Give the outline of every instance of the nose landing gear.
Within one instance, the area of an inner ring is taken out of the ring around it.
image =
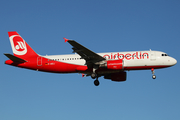
[[[155,79],[156,79],[156,75],[154,75],[155,71],[154,72],[154,68],[151,69],[152,73],[152,78]]]

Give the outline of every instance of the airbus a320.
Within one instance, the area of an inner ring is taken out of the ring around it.
[[[81,73],[83,77],[90,76],[94,81],[94,85],[97,86],[100,84],[98,78],[103,76],[105,79],[109,79],[117,82],[126,81],[127,76],[125,71],[134,70],[145,70],[149,69],[152,73],[152,78],[155,79],[156,77],[154,73],[155,69],[166,68],[175,65],[177,62],[177,60],[163,52],[150,50],[148,51],[142,51],[120,52],[97,53],[96,53],[83,46],[77,42],[73,40],[71,40],[64,38],[65,42],[67,42],[72,46],[73,52],[78,54],[58,55],[49,55],[43,56],[36,53],[25,41],[17,32],[13,31],[8,33],[13,53],[13,55],[5,53],[5,55],[10,59],[5,61],[5,65],[6,64],[22,68],[26,68],[28,69],[46,72],[57,73]]]

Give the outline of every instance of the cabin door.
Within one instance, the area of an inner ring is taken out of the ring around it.
[[[37,66],[42,66],[42,57],[37,57]]]
[[[156,53],[153,51],[151,51],[150,54],[150,59],[152,60],[156,60]]]

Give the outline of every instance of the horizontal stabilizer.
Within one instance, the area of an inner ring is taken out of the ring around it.
[[[9,58],[9,59],[15,62],[17,62],[21,63],[26,62],[26,61],[13,55],[6,53],[3,54]]]

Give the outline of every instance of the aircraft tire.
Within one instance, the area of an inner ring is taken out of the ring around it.
[[[156,79],[156,76],[154,75],[151,77],[154,79]]]
[[[91,76],[92,79],[95,79],[97,77],[96,73],[92,73]]]
[[[97,80],[95,80],[94,83],[95,86],[99,86],[100,82]]]

